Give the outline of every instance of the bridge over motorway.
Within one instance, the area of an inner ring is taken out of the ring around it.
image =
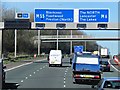
[[[102,40],[120,40],[120,37],[115,36],[117,37],[94,37],[86,35],[57,35],[59,36],[55,35],[41,35],[40,38],[40,40],[46,42],[44,41],[51,42],[55,41],[55,43],[57,39],[63,41],[63,42],[65,41],[69,41],[73,40],[71,41],[82,40],[96,40],[96,41],[100,40],[104,41]],[[38,36],[36,36],[32,39],[36,41],[37,39],[38,41]]]
[[[73,43],[74,41],[78,42],[83,41],[85,42],[85,52],[86,50],[86,41],[94,41],[103,40],[101,41],[106,40],[120,40],[120,37],[115,36],[117,37],[94,37],[86,35],[57,35],[59,34],[55,35],[42,35],[38,34],[41,36],[37,36],[33,37],[34,43],[38,43],[38,48],[40,48],[40,42],[56,42],[56,47],[57,51],[58,49],[59,44],[57,43],[62,42],[70,42],[70,53],[72,53],[72,49]],[[99,50],[99,47],[98,48]]]

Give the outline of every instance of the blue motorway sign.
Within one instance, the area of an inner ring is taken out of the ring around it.
[[[34,18],[34,22],[74,22],[74,10],[66,9],[35,9]]]
[[[27,13],[23,13],[22,16],[22,18],[29,18],[29,14]]]
[[[19,12],[21,13],[16,13],[16,14],[15,18],[18,19],[29,19],[30,18],[30,14],[28,13],[23,13]]]
[[[83,51],[83,46],[74,46],[74,53],[78,53],[76,52],[82,53]]]
[[[80,9],[79,12],[79,22],[109,22],[109,10],[107,9]]]

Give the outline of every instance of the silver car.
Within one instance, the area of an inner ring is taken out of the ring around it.
[[[120,77],[105,77],[103,78],[102,78],[98,84],[99,85],[93,86],[92,87],[92,88],[96,88],[98,90],[120,90]]]

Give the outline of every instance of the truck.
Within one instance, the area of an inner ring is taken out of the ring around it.
[[[51,50],[49,54],[48,60],[49,64],[49,67],[54,66],[52,65],[56,66],[57,65],[62,66],[62,60],[63,56],[62,55],[62,51],[60,50]]]
[[[76,84],[82,84],[93,85],[97,85],[101,78],[101,73],[100,66],[99,62],[100,58],[99,56],[93,55],[89,53],[87,55],[87,52],[85,52],[78,54],[79,53],[74,53],[74,56],[72,62],[72,70],[73,76],[72,74],[73,78],[73,83]]]

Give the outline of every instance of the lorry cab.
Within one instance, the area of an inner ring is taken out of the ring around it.
[[[62,66],[62,51],[60,50],[51,50],[49,54],[48,60],[49,62],[49,67],[53,65],[57,65]]]

